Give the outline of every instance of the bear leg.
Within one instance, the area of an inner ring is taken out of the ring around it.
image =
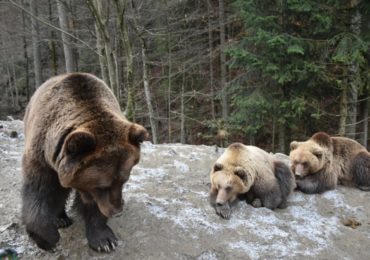
[[[72,225],[73,221],[71,218],[69,218],[64,209],[58,216],[56,220],[56,224],[57,228],[66,228]]]
[[[354,158],[351,164],[351,171],[353,178],[354,183],[358,189],[365,191],[370,191],[370,154],[364,151],[359,153],[354,157]]]
[[[77,193],[75,199],[74,204],[77,209],[82,216],[85,222],[86,231],[86,235],[88,242],[89,246],[94,250],[100,252],[108,252],[113,251],[118,244],[118,241],[116,237],[113,232],[107,224],[108,218],[103,215],[100,211],[95,203],[85,203],[83,202],[79,193]]]
[[[331,173],[329,172],[319,172],[313,175],[307,176],[305,178],[296,180],[297,188],[299,190],[307,194],[323,193],[323,192],[334,189],[336,186],[337,180],[335,176]]]
[[[272,190],[267,192],[267,193],[261,195],[260,198],[262,202],[263,207],[265,207],[272,210],[276,209],[281,203],[282,201],[282,195],[278,186],[277,184]]]
[[[40,248],[47,250],[54,248],[60,237],[56,223],[59,214],[64,211],[66,201],[70,190],[64,188],[60,185],[57,173],[50,168],[46,166],[46,164],[34,159],[29,159],[26,155],[23,158],[23,167],[24,179],[22,189],[22,218],[27,232]]]

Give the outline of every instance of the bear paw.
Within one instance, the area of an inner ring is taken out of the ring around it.
[[[45,250],[49,250],[53,249],[56,245],[60,238],[60,236],[56,226],[54,225],[49,224],[49,225],[33,227],[32,228],[26,227],[27,232],[40,248]]]
[[[56,224],[57,228],[66,228],[72,225],[73,221],[73,220],[66,215],[61,217],[60,217],[56,219]]]
[[[87,233],[87,237],[89,245],[93,250],[100,252],[109,252],[114,251],[117,245],[118,245],[118,241],[116,237],[113,233],[111,229],[106,225],[105,225],[101,227],[96,227],[93,229],[90,228]]]
[[[258,198],[257,198],[253,200],[251,204],[253,207],[258,208],[262,207],[262,201]]]
[[[225,219],[229,219],[231,215],[231,209],[228,203],[226,204],[225,204],[221,206],[216,206],[216,213],[220,216]]]

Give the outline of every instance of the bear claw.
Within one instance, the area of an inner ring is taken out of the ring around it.
[[[221,206],[216,206],[216,213],[220,216],[225,219],[229,219],[231,215],[231,209],[229,205],[230,204],[225,204]]]

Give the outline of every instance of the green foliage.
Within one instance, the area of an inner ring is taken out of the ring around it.
[[[366,88],[368,76],[369,46],[369,37],[363,37],[355,33],[351,25],[354,12],[348,6],[347,1],[335,0],[290,0],[276,1],[236,0],[233,5],[243,21],[245,34],[228,52],[232,59],[232,67],[248,73],[245,81],[231,87],[233,92],[232,103],[234,110],[230,122],[236,127],[240,124],[243,132],[263,136],[266,132],[263,126],[270,125],[272,117],[280,124],[294,128],[300,123],[300,118],[320,119],[323,113],[319,108],[312,112],[312,105],[306,101],[310,100],[314,103],[322,98],[318,93],[324,93],[338,99],[341,89],[345,88],[346,78],[352,73],[357,73],[352,84],[356,84],[359,90]],[[349,70],[355,66],[359,68],[354,72]],[[253,86],[253,91],[248,90]]]

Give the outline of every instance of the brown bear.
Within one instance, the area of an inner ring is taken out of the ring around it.
[[[290,158],[292,165],[292,170],[296,176],[297,188],[303,192],[311,194],[316,193],[321,193],[335,188],[337,183],[349,186],[355,186],[362,190],[370,190],[370,153],[361,145],[357,142],[351,139],[343,137],[330,137],[327,133],[319,132],[312,136],[309,140],[302,142],[293,141],[290,145],[291,150],[290,154]]]
[[[281,161],[276,159],[274,156],[255,146],[247,146],[240,143],[232,143],[224,152],[214,165],[210,175],[211,182],[210,197],[210,203],[215,209],[217,214],[224,218],[229,218],[231,214],[231,207],[233,203],[237,198],[244,199],[249,203],[256,207],[263,206],[270,209],[283,208],[287,207],[287,198],[295,187],[295,181],[294,176],[289,167]]]
[[[40,248],[47,250],[52,249],[58,241],[60,237],[58,229],[71,225],[73,221],[66,215],[65,204],[71,189],[77,190],[74,204],[82,216],[85,222],[87,240],[90,247],[95,250],[108,252],[117,246],[117,239],[107,224],[107,219],[122,210],[122,186],[129,178],[132,167],[139,162],[140,154],[140,144],[147,136],[147,132],[144,127],[127,121],[120,111],[120,107],[114,95],[104,82],[90,74],[82,73],[73,73],[58,76],[51,78],[38,88],[28,104],[24,118],[25,130],[25,148],[22,162],[23,174],[22,203],[22,218],[28,233]]]

